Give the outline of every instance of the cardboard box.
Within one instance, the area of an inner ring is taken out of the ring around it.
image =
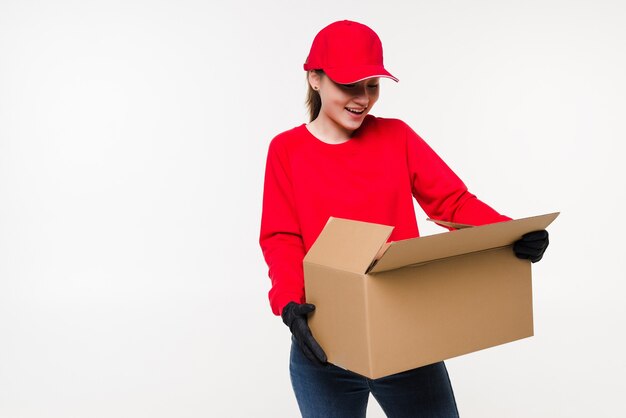
[[[466,228],[440,234],[386,243],[394,227],[331,217],[304,259],[305,288],[308,302],[315,304],[317,308],[308,320],[313,334],[327,354],[329,362],[372,379],[382,377],[533,335],[531,262],[516,258],[511,245],[527,232],[544,229],[557,217],[558,213],[544,215],[482,226]]]

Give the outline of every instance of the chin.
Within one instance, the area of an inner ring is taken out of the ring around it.
[[[345,123],[345,125],[350,127],[351,128],[355,129],[361,126],[363,122],[366,115],[364,115],[358,120],[350,120]]]

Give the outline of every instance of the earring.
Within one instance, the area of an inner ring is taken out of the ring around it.
[[[316,85],[315,87],[312,88],[317,91],[319,89]]]

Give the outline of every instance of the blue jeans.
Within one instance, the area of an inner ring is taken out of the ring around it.
[[[458,418],[458,412],[453,392],[445,365],[441,362],[385,377],[377,379],[370,379],[330,364],[322,366],[313,363],[305,357],[293,337],[290,356],[290,375],[292,384],[301,413],[304,418],[365,418],[368,399],[370,391],[387,416],[394,418],[415,417],[442,418]]]

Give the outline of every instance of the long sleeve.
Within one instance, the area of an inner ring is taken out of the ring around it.
[[[275,315],[280,315],[284,306],[291,301],[300,303],[304,302],[304,288],[303,261],[305,250],[296,211],[287,152],[275,138],[270,144],[267,158],[264,187],[260,238],[259,242],[266,262],[269,268],[268,274],[271,280],[272,286],[268,294],[272,310]]]
[[[435,219],[467,224],[475,226],[509,220],[512,219],[500,214],[488,205],[469,192],[465,184],[433,150],[428,144],[406,124],[407,156],[413,195],[428,216]]]

